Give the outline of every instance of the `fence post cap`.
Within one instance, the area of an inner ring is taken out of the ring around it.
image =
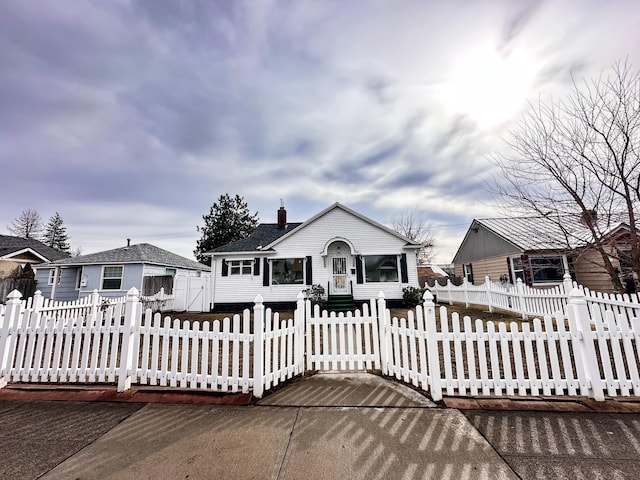
[[[516,280],[516,283],[520,283],[521,285],[522,281],[522,280],[519,276]]]
[[[135,287],[133,287],[127,291],[127,297],[139,296],[139,292],[137,288]]]
[[[262,296],[262,295],[259,294],[255,297],[254,302],[256,305],[260,305],[262,304],[264,300]]]
[[[586,303],[585,296],[583,291],[577,288],[573,288],[569,294],[570,302],[571,303]]]
[[[571,280],[571,275],[567,272],[565,272],[563,276],[563,280]]]
[[[17,300],[19,301],[22,297],[22,296],[21,292],[16,289],[12,290],[7,296],[7,299],[16,301]]]
[[[433,302],[433,299],[434,297],[431,291],[427,289],[424,293],[422,297],[425,302]]]
[[[34,294],[34,296],[42,296],[42,292],[40,290],[36,290]]]
[[[377,299],[385,299],[385,295],[383,291],[380,291],[377,297],[379,298]]]
[[[300,291],[297,296],[297,299],[300,300],[304,300],[305,296],[302,291]]]

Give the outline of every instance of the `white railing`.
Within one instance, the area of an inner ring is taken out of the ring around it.
[[[90,310],[87,316],[68,317],[34,308],[34,302],[20,302],[20,292],[12,291],[0,321],[0,388],[11,382],[86,383],[102,382],[115,383],[119,392],[138,384],[227,392],[251,392],[258,398],[279,383],[309,370],[376,370],[429,392],[436,401],[444,395],[583,395],[602,401],[605,396],[640,396],[640,319],[627,311],[602,310],[597,302],[588,303],[583,289],[573,288],[564,310],[530,322],[495,323],[449,314],[444,306],[437,313],[431,292],[424,293],[424,303],[400,318],[392,318],[382,293],[353,315],[322,312],[299,294],[293,318],[284,319],[264,306],[261,295],[256,298],[253,310],[211,322],[183,322],[144,310],[136,289],[130,289],[125,300]]]
[[[436,282],[433,287],[426,286],[431,292],[435,294],[439,302],[452,304],[457,303],[464,303],[467,308],[471,305],[488,306],[490,313],[497,309],[518,313],[524,320],[529,316],[542,316],[562,312],[566,315],[571,290],[578,288],[583,293],[588,304],[598,306],[604,316],[606,311],[617,313],[624,313],[630,317],[640,317],[640,294],[610,294],[592,291],[572,281],[569,275],[565,274],[563,282],[556,286],[549,288],[535,288],[525,285],[518,278],[515,286],[506,286],[491,282],[489,277],[485,277],[485,282],[481,285],[471,285],[464,279],[462,285],[456,287],[448,279],[445,287]]]

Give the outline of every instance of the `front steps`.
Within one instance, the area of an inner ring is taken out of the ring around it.
[[[328,299],[328,303],[326,308],[328,311],[343,312],[354,311],[356,307],[353,296],[354,295],[329,295]]]

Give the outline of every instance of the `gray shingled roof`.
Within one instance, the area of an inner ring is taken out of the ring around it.
[[[280,237],[290,232],[303,223],[288,223],[286,229],[278,229],[276,223],[271,224],[259,224],[252,234],[248,237],[208,251],[207,254],[221,253],[246,252],[254,252],[262,250],[257,247],[265,247]]]
[[[105,264],[128,263],[141,263],[200,270],[209,270],[208,266],[183,257],[150,244],[143,243],[95,253],[56,261],[49,264],[54,265],[82,265]]]
[[[564,249],[568,245],[572,248],[577,248],[585,246],[591,242],[592,237],[588,229],[578,216],[567,216],[562,219],[563,229],[559,228],[556,219],[552,220],[546,217],[517,217],[476,219],[476,221],[525,251],[544,250],[555,250]],[[607,225],[603,224],[600,227],[602,232],[609,232],[621,225],[622,221]]]
[[[52,248],[33,238],[25,238],[13,236],[0,235],[0,257],[7,255],[29,248],[47,259],[47,260],[52,261],[63,259],[69,257],[69,254]]]

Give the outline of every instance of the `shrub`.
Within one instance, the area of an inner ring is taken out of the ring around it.
[[[403,288],[403,302],[405,306],[411,308],[416,306],[422,303],[423,299],[422,297],[426,289],[425,288],[413,287],[410,286]]]
[[[313,305],[318,304],[321,309],[325,308],[327,304],[327,300],[325,297],[325,290],[321,284],[315,284],[302,291],[304,292],[305,298],[311,301]]]

